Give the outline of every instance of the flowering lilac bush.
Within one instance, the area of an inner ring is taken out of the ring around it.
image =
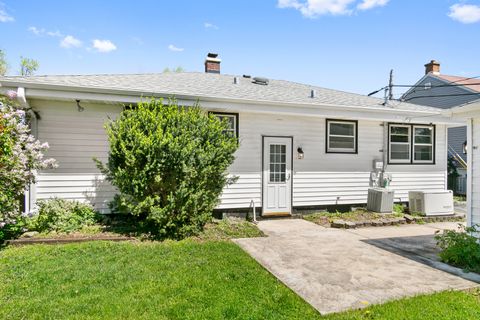
[[[18,232],[21,225],[22,218],[22,214],[20,210],[20,200],[29,184],[35,182],[35,172],[42,169],[51,168],[56,166],[54,159],[45,159],[43,153],[48,147],[48,143],[42,143],[37,140],[31,135],[27,122],[25,111],[17,107],[12,99],[14,95],[8,95],[8,98],[0,97],[0,207],[0,241],[9,237]]]

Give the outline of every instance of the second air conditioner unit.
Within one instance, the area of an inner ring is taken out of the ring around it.
[[[448,215],[454,215],[453,192],[449,190],[433,190],[431,191],[409,191],[409,208],[410,212],[415,213],[419,213],[427,216]]]

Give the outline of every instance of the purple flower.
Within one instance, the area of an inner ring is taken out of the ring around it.
[[[11,100],[15,100],[17,97],[17,92],[12,90],[9,90],[7,93],[7,97]]]

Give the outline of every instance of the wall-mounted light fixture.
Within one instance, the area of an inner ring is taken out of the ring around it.
[[[304,152],[302,148],[303,147],[298,147],[297,150],[297,158],[300,160],[304,159]]]
[[[80,105],[80,100],[78,99],[76,100],[77,108],[78,112],[82,112],[86,109],[84,107]]]
[[[462,145],[463,154],[467,154],[467,141],[465,141]]]

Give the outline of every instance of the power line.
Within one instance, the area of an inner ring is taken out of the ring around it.
[[[456,80],[448,84],[445,84],[435,85],[428,88],[429,89],[445,87],[460,87],[477,85],[480,86],[480,82],[469,83],[467,84],[461,84],[457,82],[459,82],[473,79],[480,78],[480,76],[477,76],[473,77]],[[368,96],[370,96],[378,93],[386,88],[398,87],[409,88],[421,88],[419,87],[425,88],[425,84],[421,85],[407,85],[403,84],[397,85],[394,84],[390,81],[388,86],[383,87],[379,89],[368,94]],[[413,90],[413,91],[408,94],[411,94],[417,92],[417,90]],[[472,94],[467,94],[470,95]]]
[[[480,76],[475,76],[473,77],[472,77],[460,79],[456,81],[450,82],[453,83],[457,83],[463,81],[474,79],[480,78]]]
[[[479,85],[480,87],[480,82],[474,82],[476,83],[462,84],[451,84],[437,85],[429,87],[429,89],[433,88],[442,87],[459,87],[464,86]],[[425,87],[425,84],[421,85],[392,85],[395,87]]]
[[[453,94],[435,95],[427,95],[411,97],[406,99],[403,99],[403,101],[409,101],[414,99],[423,98],[428,98],[445,97],[464,96],[480,95],[480,92],[476,93],[472,93],[458,94]]]

